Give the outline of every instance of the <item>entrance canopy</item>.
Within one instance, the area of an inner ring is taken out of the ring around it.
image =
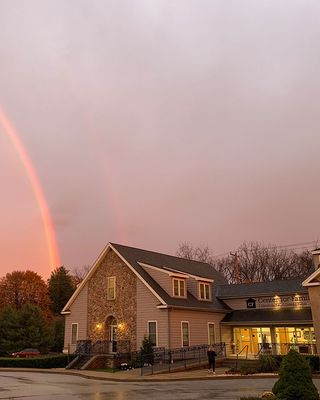
[[[242,310],[235,310],[225,316],[221,322],[221,324],[228,325],[255,325],[259,324],[276,325],[293,324],[291,323],[300,324],[312,324],[312,319],[311,308],[305,308],[297,309],[291,308],[289,309],[264,309]]]

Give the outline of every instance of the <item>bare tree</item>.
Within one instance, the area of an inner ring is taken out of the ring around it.
[[[229,283],[258,282],[269,281],[279,279],[292,279],[306,276],[312,269],[312,256],[310,252],[306,250],[299,254],[284,248],[280,249],[273,245],[266,245],[256,242],[244,242],[234,253],[222,258],[215,258],[207,246],[202,248],[193,248],[190,244],[186,243],[181,244],[177,253],[179,256],[209,263],[217,270],[223,274]]]
[[[71,273],[74,284],[77,286],[80,284],[85,277],[89,271],[91,267],[90,265],[84,265],[81,267],[76,267],[71,269]]]

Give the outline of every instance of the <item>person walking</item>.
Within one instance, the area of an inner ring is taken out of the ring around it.
[[[211,373],[215,374],[215,359],[217,355],[212,345],[210,345],[207,352],[208,360],[208,372],[213,372]]]

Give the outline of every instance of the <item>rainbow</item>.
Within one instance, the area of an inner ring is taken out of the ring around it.
[[[49,258],[52,269],[60,266],[60,259],[54,227],[48,205],[42,188],[30,158],[22,143],[16,130],[0,106],[0,124],[3,128],[10,141],[13,145],[19,157],[24,168],[33,190],[40,212],[44,227],[46,239],[48,247]]]

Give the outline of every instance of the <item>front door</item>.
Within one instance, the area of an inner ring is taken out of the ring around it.
[[[117,351],[117,325],[111,325],[110,328],[110,343],[111,347],[110,349],[112,353],[116,353]]]

